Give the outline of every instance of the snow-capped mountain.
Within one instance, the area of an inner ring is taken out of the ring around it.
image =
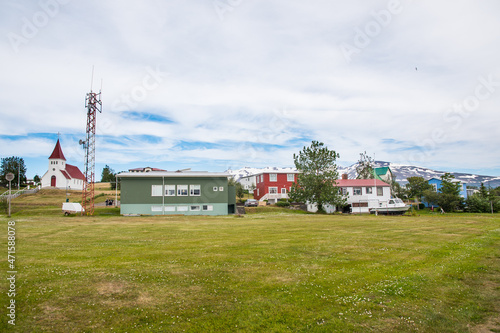
[[[255,175],[264,172],[271,172],[275,171],[278,172],[297,171],[297,169],[296,168],[288,167],[271,167],[259,168],[246,167],[236,170],[226,170],[226,174],[227,173],[231,174],[236,181],[238,181],[242,178],[249,176]]]
[[[389,167],[399,183],[402,184],[406,183],[406,178],[415,176],[422,177],[427,180],[433,178],[439,178],[449,171],[438,171],[427,168],[415,166],[404,165],[380,161],[375,161],[375,167]],[[487,176],[464,173],[450,172],[458,180],[469,185],[478,186],[483,182],[486,186],[490,186],[494,188],[500,186],[500,177]],[[349,168],[355,169],[353,175],[355,176],[355,170],[357,164],[355,164]]]
[[[438,178],[443,175],[446,171],[438,171],[422,167],[397,164],[381,161],[374,161],[374,167],[390,167],[391,170],[397,181],[401,184],[405,184],[407,178],[415,176],[422,177],[427,180],[433,178]],[[473,186],[478,186],[482,183],[493,188],[500,186],[500,177],[487,176],[463,173],[450,172],[456,179]],[[257,174],[263,172],[282,171],[280,172],[292,171],[296,171],[296,169],[291,167],[285,168],[273,167],[259,168],[245,167],[237,170],[227,170],[226,172],[232,175],[236,181],[244,177]],[[353,179],[357,177],[356,169],[357,163],[347,167],[338,166],[339,175],[344,174],[348,174],[348,178]]]

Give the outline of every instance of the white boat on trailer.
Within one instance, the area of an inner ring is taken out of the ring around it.
[[[369,209],[370,213],[372,214],[395,215],[401,215],[405,213],[410,207],[411,206],[405,204],[401,199],[397,198],[392,198],[394,199],[391,199],[387,202],[383,202],[379,203],[379,207],[374,207]]]

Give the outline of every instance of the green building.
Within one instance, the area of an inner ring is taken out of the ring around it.
[[[162,215],[172,214],[193,215],[225,215],[234,213],[236,204],[235,187],[228,185],[229,174],[217,172],[178,171],[174,172],[164,171],[152,171],[148,172],[125,172],[117,175],[120,181],[121,191],[120,202],[121,214]]]

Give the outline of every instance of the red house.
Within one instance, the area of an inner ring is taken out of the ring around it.
[[[256,187],[254,190],[254,198],[259,201],[268,200],[269,203],[276,203],[280,199],[288,199],[288,194],[290,191],[293,183],[297,181],[297,177],[298,171],[291,171],[267,171],[256,175]]]

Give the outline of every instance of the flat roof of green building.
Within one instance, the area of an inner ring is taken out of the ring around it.
[[[223,172],[216,172],[194,171],[180,171],[182,172],[174,171],[152,171],[148,172],[125,172],[117,174],[117,177],[131,177],[135,178],[150,177],[230,177],[231,175],[227,173]]]

